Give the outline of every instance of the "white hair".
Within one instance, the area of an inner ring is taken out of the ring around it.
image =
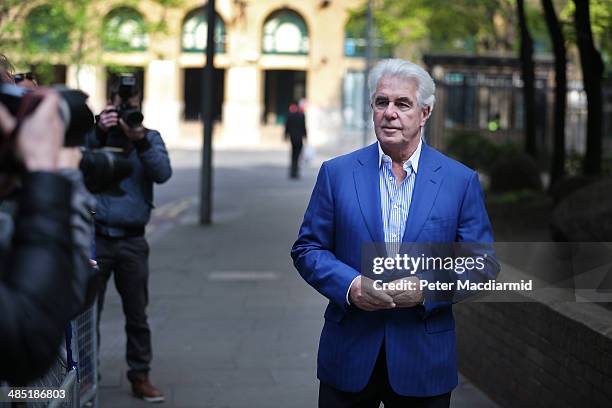
[[[395,77],[405,79],[411,79],[417,82],[417,102],[421,109],[424,109],[427,105],[432,111],[435,103],[435,85],[433,80],[429,74],[421,67],[411,62],[400,59],[385,59],[376,64],[370,72],[368,79],[368,84],[370,92],[370,101],[373,102],[374,97],[379,80],[383,77]]]

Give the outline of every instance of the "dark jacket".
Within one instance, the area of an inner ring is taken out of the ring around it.
[[[0,255],[0,379],[20,386],[44,374],[56,357],[67,324],[71,316],[71,304],[69,300],[72,288],[70,284],[73,266],[73,248],[70,219],[71,213],[71,183],[60,175],[42,172],[28,174],[22,178],[22,185],[12,237],[3,237],[11,240],[9,249]],[[4,213],[2,221],[10,221],[10,216]]]
[[[96,194],[97,205],[95,217],[97,233],[108,236],[121,237],[133,231],[144,230],[144,226],[148,223],[153,205],[153,183],[163,183],[171,177],[172,171],[167,150],[159,132],[149,129],[145,129],[145,137],[141,140],[134,143],[129,142],[125,136],[106,133],[97,128],[88,134],[86,139],[88,147],[93,148],[108,146],[123,146],[132,167],[132,174],[120,183],[120,187],[125,193],[122,197],[105,193]]]
[[[290,138],[292,143],[301,143],[303,139],[307,137],[307,134],[305,122],[305,117],[304,113],[300,112],[289,112],[287,118],[285,126],[285,139]]]

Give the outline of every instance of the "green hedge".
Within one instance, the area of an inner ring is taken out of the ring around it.
[[[540,191],[542,187],[538,165],[533,159],[521,151],[519,147],[513,143],[498,144],[476,131],[457,131],[452,135],[447,144],[446,151],[449,155],[466,165],[480,172],[484,172],[490,176],[490,189],[495,192],[503,192],[525,190]]]

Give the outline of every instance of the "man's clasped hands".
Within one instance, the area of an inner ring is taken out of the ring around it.
[[[400,279],[396,282],[403,280],[406,285],[396,285],[408,288],[404,290],[397,289],[393,290],[389,289],[381,289],[380,285],[376,285],[375,281],[365,276],[361,275],[356,278],[351,287],[349,293],[349,299],[351,304],[363,310],[372,311],[384,309],[403,308],[413,307],[422,304],[424,299],[424,295],[419,283],[419,279],[415,276]]]

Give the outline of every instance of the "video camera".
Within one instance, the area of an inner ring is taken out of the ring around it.
[[[81,91],[70,89],[64,86],[57,85],[52,87],[60,96],[60,116],[66,127],[64,146],[69,147],[82,147],[82,158],[79,166],[84,176],[86,187],[94,193],[106,191],[120,191],[118,187],[120,181],[131,174],[132,169],[128,160],[120,155],[103,149],[91,150],[84,148],[86,133],[91,130],[94,124],[93,114],[86,103],[88,95]],[[0,101],[17,120],[21,121],[33,112],[42,100],[41,94],[10,84],[0,84]],[[15,174],[21,172],[21,167],[14,153],[16,133],[0,141],[0,173]]]

